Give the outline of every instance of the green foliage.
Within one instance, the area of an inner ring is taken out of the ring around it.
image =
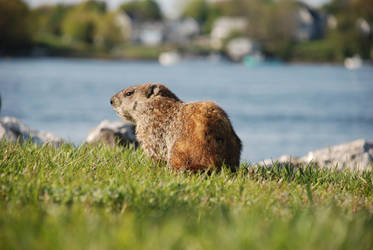
[[[347,17],[348,16],[357,18],[360,17],[364,18],[371,22],[373,21],[373,6],[371,1],[369,0],[362,0],[348,1],[334,0],[324,6],[323,9],[330,14],[334,15],[343,16]]]
[[[342,61],[344,57],[343,56],[338,48],[333,43],[328,40],[318,40],[316,41],[312,41],[296,44],[291,48],[291,58],[294,60],[306,60],[318,62],[322,62],[327,61],[331,62],[336,61]]]
[[[150,21],[161,20],[162,18],[162,14],[159,6],[156,1],[152,0],[134,0],[125,3],[120,6],[121,10],[126,12],[127,15],[132,19],[138,21]]]
[[[369,24],[373,24],[373,5],[370,0],[342,1],[335,0],[325,6],[324,9],[329,13],[333,14],[337,21],[337,27],[334,29],[330,29],[325,39],[334,45],[338,50],[338,52],[343,58],[358,54],[367,59],[370,57],[371,50],[373,50],[373,41],[372,30],[370,34],[363,34],[359,28],[359,21],[364,20]]]
[[[326,37],[318,41],[312,41],[304,43],[300,42],[295,42],[293,38],[297,25],[295,18],[295,14],[299,4],[286,0],[277,1],[247,0],[231,0],[217,5],[223,15],[232,16],[242,16],[247,17],[249,25],[247,35],[253,39],[259,41],[265,54],[281,58],[285,60],[320,61],[342,61],[346,57],[358,54],[364,58],[368,59],[373,48],[373,34],[367,35],[362,34],[358,27],[358,21],[364,19],[369,23],[373,23],[373,6],[370,0],[344,1],[335,0],[325,6],[324,11],[335,16],[338,24],[336,29],[332,29],[327,32]]]
[[[226,10],[225,11],[227,15],[243,16],[247,18],[248,24],[247,35],[261,44],[262,48],[266,54],[274,55],[283,59],[289,59],[289,46],[291,45],[296,27],[296,22],[295,18],[296,6],[294,2],[286,0],[275,1],[247,0],[234,0],[226,4],[229,6],[224,6]]]
[[[58,51],[72,51],[77,50],[82,51],[89,51],[92,46],[108,51],[125,42],[130,37],[130,27],[124,27],[127,25],[120,22],[118,12],[106,12],[106,3],[101,1],[85,1],[79,4],[71,6],[61,5],[40,7],[32,11],[34,23],[33,27],[34,33],[34,40],[39,46],[46,47],[53,50],[51,53]],[[61,50],[58,49],[64,47],[67,49]],[[57,44],[57,47],[52,47]]]
[[[207,21],[209,14],[209,6],[206,0],[190,0],[184,9],[183,14],[184,17],[189,17],[193,18],[199,22],[199,23],[203,23]]]
[[[18,0],[0,0],[0,51],[9,51],[27,47],[30,45],[30,39],[29,12],[28,8],[22,1]]]
[[[222,16],[222,9],[218,7],[215,5],[210,5],[208,9],[208,12],[207,17],[203,26],[203,31],[208,34],[209,33],[211,32],[214,22],[221,16]]]
[[[102,16],[100,12],[95,8],[92,7],[96,5],[91,6],[90,1],[86,1],[74,7],[67,15],[62,24],[63,34],[74,41],[79,41],[91,44],[94,42],[94,38],[101,15]]]
[[[145,157],[141,150],[135,151],[130,148],[85,145],[75,148],[67,143],[58,148],[28,144],[16,144],[0,141],[0,249],[122,249],[340,249],[373,249],[373,170],[362,172],[341,171],[318,168],[312,165],[295,168],[291,166],[257,167],[243,164],[237,173],[224,171],[207,174],[175,173],[166,166],[158,164]]]
[[[118,13],[108,13],[102,17],[98,25],[97,30],[95,34],[95,39],[97,43],[107,49],[111,49],[117,45],[126,42],[130,37],[131,28],[129,22],[125,28],[119,22],[118,18],[119,18]]]
[[[144,60],[157,60],[160,54],[164,49],[163,47],[144,46],[132,44],[126,44],[123,48],[121,52],[122,56],[125,58],[135,60],[143,59]]]
[[[103,1],[87,0],[79,5],[80,9],[85,11],[94,12],[101,14],[107,13],[106,12],[107,8],[106,7],[106,3],[107,2]]]
[[[205,0],[189,0],[185,6],[182,12],[182,17],[185,18],[192,18],[196,20],[201,25],[202,29],[202,30],[205,34],[209,34],[211,32],[213,25],[216,20],[217,19],[222,16],[224,12],[223,10],[226,9],[216,4],[212,4]]]
[[[265,54],[281,58],[285,60],[290,59],[291,53],[290,49],[293,42],[294,34],[296,27],[295,13],[298,5],[292,1],[286,0],[275,1],[249,0],[233,0],[219,3],[216,3],[212,5],[215,9],[213,13],[218,13],[212,19],[214,22],[218,16],[236,16],[246,18],[248,25],[247,29],[242,35],[246,36],[258,42]]]
[[[35,35],[35,40],[39,40],[39,37],[45,35],[62,36],[64,35],[76,41],[81,41],[89,43],[93,42],[95,31],[99,22],[99,17],[106,14],[106,3],[98,1],[85,1],[75,6],[59,4],[52,6],[43,6],[32,10],[33,28]]]
[[[73,7],[60,4],[54,6],[44,6],[31,10],[31,14],[33,22],[33,28],[34,32],[38,35],[41,33],[46,33],[58,36],[62,35],[62,23],[66,15],[71,9]]]
[[[215,21],[222,16],[236,16],[248,18],[248,28],[243,34],[259,43],[264,54],[272,57],[276,57],[286,60],[317,61],[342,61],[347,57],[358,54],[365,59],[372,59],[373,53],[373,33],[360,30],[361,23],[370,24],[370,30],[373,22],[373,6],[370,0],[358,0],[350,1],[334,0],[323,7],[324,12],[336,18],[338,25],[334,28],[329,28],[322,39],[318,41],[298,42],[294,40],[294,34],[298,26],[295,14],[301,4],[288,0],[238,0],[222,1],[188,0],[182,13],[183,17],[193,17],[200,23],[203,33],[207,35],[211,30]],[[30,10],[21,0],[0,0],[0,54],[26,53],[34,45],[48,48],[48,54],[59,55],[73,51],[88,53],[96,51],[119,51],[130,35],[130,29],[120,26],[116,20],[116,13],[108,11],[105,1],[83,1],[76,5],[65,5],[45,6]],[[121,5],[120,10],[124,11],[135,21],[141,22],[162,20],[162,14],[156,0],[132,0]],[[142,50],[140,46],[133,46],[134,52],[126,48],[123,57],[138,58],[144,55],[146,59],[150,58],[154,59],[162,48]]]
[[[251,5],[250,7],[262,5],[264,4],[264,2],[260,2],[260,0],[230,0],[232,1],[221,2],[223,3],[218,3],[218,7],[222,10],[222,14],[225,16],[247,16],[248,14],[249,9],[249,5]]]
[[[68,15],[65,20],[63,24],[63,31],[64,35],[73,40],[80,41],[87,43],[93,43],[94,39],[94,35],[97,27],[97,22],[98,16],[92,13],[82,13],[79,11],[74,11]]]
[[[264,18],[263,19],[263,23],[262,30],[259,30],[258,27],[253,28],[254,24],[249,27],[254,30],[253,31],[254,34],[259,34],[260,39],[258,40],[262,42],[264,50],[271,53],[276,54],[281,58],[287,60],[289,59],[289,47],[293,40],[294,33],[297,25],[295,19],[296,6],[294,2],[285,0],[268,5],[263,11]]]

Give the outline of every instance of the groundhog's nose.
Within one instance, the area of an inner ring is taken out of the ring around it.
[[[115,104],[114,103],[114,97],[115,96],[111,97],[110,102],[111,105]]]

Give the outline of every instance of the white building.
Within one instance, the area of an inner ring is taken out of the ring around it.
[[[221,17],[215,21],[212,29],[210,37],[211,37],[211,45],[212,47],[217,49],[221,49],[223,40],[228,37],[228,36],[234,32],[240,32],[244,33],[246,31],[248,24],[247,19],[243,17]]]
[[[166,39],[167,41],[172,43],[183,44],[188,42],[200,34],[200,27],[198,23],[195,19],[191,18],[187,18],[182,20],[178,21],[169,22],[167,25],[166,35]]]
[[[156,46],[161,44],[164,40],[165,26],[163,23],[159,22],[146,22],[144,23],[133,23],[132,28],[132,33],[131,38],[132,42],[137,43],[143,44],[149,46]]]

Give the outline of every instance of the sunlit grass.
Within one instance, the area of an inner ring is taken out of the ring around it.
[[[67,144],[57,148],[46,146],[42,147],[29,144],[16,144],[0,141],[0,249],[217,249],[373,249],[373,171],[357,172],[320,169],[312,165],[295,168],[291,166],[259,167],[243,164],[237,173],[225,171],[208,174],[175,173],[166,166],[151,161],[142,151],[129,148],[84,145],[77,148]]]

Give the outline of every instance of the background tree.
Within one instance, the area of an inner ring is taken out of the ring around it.
[[[153,0],[132,0],[134,1],[127,2],[123,4],[120,6],[120,10],[125,11],[128,16],[132,19],[138,21],[152,21],[161,20],[162,18],[162,14],[159,5]]]
[[[370,0],[343,1],[335,0],[324,6],[324,10],[334,16],[337,21],[337,25],[335,28],[329,29],[326,39],[337,51],[339,57],[343,58],[353,56],[354,54],[358,54],[364,58],[370,58],[370,54],[373,49],[373,5]],[[362,25],[366,26],[367,30],[362,30]]]
[[[64,19],[62,25],[63,35],[75,41],[83,42],[89,44],[93,44],[95,35],[100,19],[105,13],[106,9],[106,5],[104,2],[92,1],[85,1],[78,5],[73,8],[67,15]]]
[[[31,39],[29,21],[29,10],[27,6],[22,1],[18,0],[0,0],[0,51],[10,51],[22,48],[29,47],[31,43]]]
[[[209,6],[206,0],[190,0],[186,5],[182,14],[182,16],[186,17],[190,17],[195,19],[197,21],[202,24],[206,22],[208,18],[209,10]]]
[[[37,33],[51,34],[57,36],[62,36],[62,24],[64,19],[68,13],[72,8],[72,6],[68,6],[60,4],[55,5],[57,6],[42,6],[35,9],[31,11],[32,21],[33,27],[33,31]]]
[[[217,4],[221,10],[222,11],[222,15],[227,16],[247,16],[248,14],[249,9],[249,5],[253,5],[256,1],[246,0],[233,0],[229,1],[224,1],[220,3],[218,2]],[[259,1],[260,5],[265,4],[265,1]]]
[[[284,59],[288,59],[291,55],[291,48],[293,41],[293,37],[296,27],[296,22],[295,17],[297,4],[289,0],[280,0],[276,1],[268,0],[232,0],[214,4],[221,15],[226,16],[239,17],[246,18],[248,25],[245,34],[239,34],[248,36],[249,38],[259,42],[264,52],[269,55],[275,55]],[[232,38],[235,37],[232,33]]]
[[[99,46],[101,46],[106,49],[109,50],[113,48],[117,45],[121,44],[127,41],[130,37],[131,27],[129,22],[126,22],[125,17],[121,16],[122,15],[118,13],[115,12],[111,13],[107,13],[101,20],[97,28],[97,31],[95,35],[95,40]]]
[[[84,2],[80,5],[81,7],[81,8],[87,11],[90,11],[102,14],[106,13],[107,9],[106,2],[104,1],[89,0]]]
[[[252,10],[249,19],[249,35],[252,35],[258,39],[261,43],[265,52],[270,55],[276,55],[276,56],[286,60],[290,59],[294,41],[294,37],[297,27],[296,17],[297,7],[297,3],[289,0],[281,0],[268,3],[257,8],[262,12],[262,18],[257,17],[257,19],[251,17],[255,15]]]
[[[86,13],[78,11],[74,11],[68,15],[63,24],[63,31],[64,35],[72,40],[77,41],[88,43],[93,43],[94,39],[94,35],[96,27],[97,15],[90,13]]]
[[[222,16],[224,12],[224,8],[221,5],[223,4],[211,3],[207,2],[209,1],[203,0],[188,0],[182,12],[181,16],[185,18],[186,17],[192,18],[196,20],[202,27],[202,31],[206,34],[210,33],[213,25],[216,20],[217,19],[221,16]]]

